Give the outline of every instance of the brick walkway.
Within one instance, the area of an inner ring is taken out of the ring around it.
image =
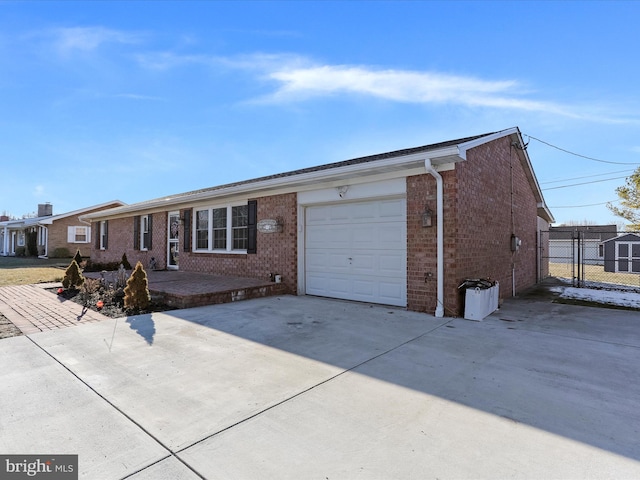
[[[3,315],[25,334],[29,334],[71,326],[78,324],[105,320],[110,318],[91,310],[83,310],[82,306],[70,300],[64,300],[49,291],[45,290],[44,285],[21,285],[0,287],[0,313]]]

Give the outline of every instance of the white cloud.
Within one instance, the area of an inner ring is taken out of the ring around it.
[[[134,44],[139,43],[141,39],[141,35],[106,28],[99,26],[94,27],[71,27],[55,29],[51,33],[53,37],[53,44],[60,53],[64,54],[68,54],[74,51],[82,51],[86,52],[94,50],[105,44],[111,43],[122,44]]]
[[[395,102],[419,104],[450,104],[468,107],[479,107],[526,112],[537,112],[560,117],[614,124],[639,124],[639,119],[603,105],[585,104],[565,104],[533,97],[533,93],[518,80],[510,79],[485,79],[472,76],[449,74],[437,72],[374,68],[369,66],[347,65],[319,65],[308,57],[292,54],[267,54],[261,53],[228,57],[208,55],[181,55],[171,51],[137,55],[138,62],[144,67],[161,70],[192,65],[199,65],[232,70],[243,70],[251,72],[276,85],[275,90],[258,99],[254,99],[251,103],[292,103],[325,96],[352,95],[367,96]]]
[[[578,118],[584,117],[564,106],[550,102],[521,98],[517,92],[523,88],[517,80],[489,80],[473,77],[430,72],[399,70],[381,70],[359,66],[332,65],[290,68],[285,65],[275,69],[267,74],[268,78],[277,81],[281,86],[265,99],[269,101],[284,102],[299,100],[319,96],[342,94],[353,94],[364,95],[397,102],[424,104],[455,104],[473,107],[485,107],[543,112]]]

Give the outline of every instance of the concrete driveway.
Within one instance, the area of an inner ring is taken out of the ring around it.
[[[512,300],[482,322],[446,319],[385,307],[307,297],[283,296],[106,321],[0,341],[0,454],[79,454],[80,479],[323,478],[640,478],[640,314],[634,312],[562,305],[544,301]]]

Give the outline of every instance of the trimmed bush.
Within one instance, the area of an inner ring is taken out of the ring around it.
[[[66,269],[62,284],[65,289],[69,289],[70,288],[75,289],[83,285],[85,280],[81,273],[78,265],[75,260],[72,260],[68,268]]]
[[[78,249],[73,257],[77,264],[79,265],[82,263],[83,259],[79,249]]]
[[[37,238],[37,231],[29,231],[25,233],[26,239],[26,254],[29,256],[34,256],[34,257],[38,255]]]
[[[26,247],[22,246],[20,247],[16,247],[15,252],[15,256],[20,257],[25,257],[26,255]]]
[[[71,258],[71,254],[69,250],[65,247],[60,247],[55,249],[54,249],[53,253],[49,254],[49,258]]]
[[[127,281],[127,285],[124,290],[124,308],[132,310],[143,310],[149,307],[151,300],[148,288],[148,281],[147,274],[143,267],[142,263],[138,261],[131,275]]]
[[[117,271],[120,264],[119,262],[109,262],[103,263],[99,262],[95,262],[89,259],[86,263],[84,270],[86,272]]]
[[[129,262],[127,258],[126,253],[123,253],[121,261],[121,263],[127,271],[132,269],[132,265]]]

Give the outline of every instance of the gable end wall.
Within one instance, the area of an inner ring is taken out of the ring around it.
[[[449,303],[454,301],[452,293],[465,278],[487,277],[500,282],[500,299],[511,297],[514,287],[516,294],[534,285],[537,280],[537,259],[538,227],[537,202],[515,148],[511,146],[511,137],[505,137],[475,148],[468,152],[467,161],[456,165],[457,189],[457,205],[455,253],[455,267],[448,279]],[[518,252],[511,251],[511,233],[522,239]],[[458,295],[459,306],[462,295]]]

